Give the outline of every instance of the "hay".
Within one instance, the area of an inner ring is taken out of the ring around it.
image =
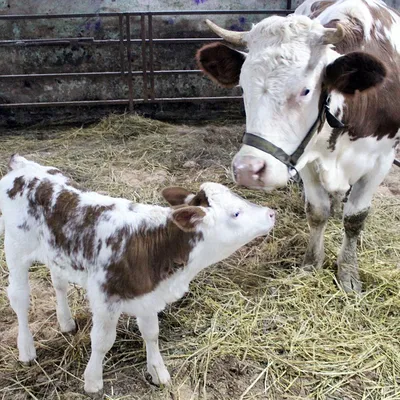
[[[243,248],[230,258],[200,274],[192,284],[190,294],[161,313],[160,346],[167,366],[173,378],[172,388],[155,388],[146,381],[144,347],[134,320],[125,316],[120,320],[116,343],[105,359],[105,390],[109,399],[298,399],[400,399],[400,353],[400,272],[399,268],[400,238],[400,203],[397,197],[378,196],[360,242],[359,259],[365,294],[359,297],[348,296],[336,287],[333,265],[341,242],[342,228],[339,218],[329,222],[326,234],[326,264],[323,270],[315,274],[305,274],[299,269],[308,235],[299,186],[290,187],[270,194],[234,188],[236,192],[257,203],[266,204],[278,210],[278,225],[269,238],[258,239]],[[49,131],[25,131],[23,136],[8,136],[1,139],[0,162],[3,173],[10,153],[18,152],[42,163],[58,167],[88,188],[148,203],[160,203],[160,189],[171,184],[196,189],[201,182],[213,180],[233,187],[228,170],[243,128],[239,126],[206,126],[200,127],[174,126],[134,116],[112,116],[90,128]],[[58,330],[55,314],[55,300],[47,268],[34,266],[31,273],[32,291],[31,324],[38,353],[37,363],[28,369],[17,363],[16,336],[16,319],[6,299],[7,272],[2,246],[0,246],[0,334],[1,338],[0,385],[2,399],[84,399],[82,375],[90,353],[90,318],[83,289],[72,288],[69,295],[71,307],[79,325],[76,336],[62,335]]]

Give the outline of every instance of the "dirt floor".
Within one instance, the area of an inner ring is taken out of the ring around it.
[[[31,129],[1,138],[0,165],[3,175],[10,154],[17,152],[36,161],[59,168],[87,188],[147,203],[161,203],[160,189],[170,185],[182,185],[194,190],[204,181],[219,181],[252,201],[267,205],[279,211],[277,225],[270,237],[255,240],[228,259],[204,271],[192,282],[190,294],[160,314],[160,345],[162,354],[173,379],[171,387],[159,388],[149,383],[145,368],[145,349],[134,320],[125,316],[120,319],[116,342],[105,359],[105,399],[171,399],[175,400],[220,399],[319,399],[334,400],[400,399],[400,168],[393,168],[376,195],[373,209],[359,245],[359,259],[364,292],[362,296],[348,296],[336,286],[334,263],[343,234],[340,218],[332,218],[326,231],[326,261],[324,270],[311,275],[303,273],[300,267],[308,235],[300,189],[296,184],[269,194],[234,187],[229,174],[230,161],[238,146],[243,127],[226,124],[199,127],[173,126],[136,117],[121,116],[109,118],[96,126],[83,129],[73,128],[53,130]],[[79,327],[75,336],[60,334],[55,313],[55,298],[47,268],[41,265],[32,266],[30,324],[38,354],[36,364],[28,368],[19,364],[16,346],[17,322],[6,296],[7,274],[2,243],[0,245],[0,399],[85,399],[82,377],[90,352],[90,315],[82,288],[70,287],[69,301]]]

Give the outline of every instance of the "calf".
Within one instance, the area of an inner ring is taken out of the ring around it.
[[[86,287],[93,318],[91,335],[92,353],[84,374],[86,392],[96,393],[103,388],[102,363],[106,353],[112,346],[116,336],[116,324],[122,312],[135,316],[146,346],[148,370],[155,384],[166,384],[171,379],[158,348],[158,313],[168,304],[182,297],[188,289],[190,281],[204,268],[225,258],[256,237],[266,235],[274,225],[275,217],[271,209],[255,205],[241,198],[222,185],[214,183],[204,183],[196,195],[182,188],[167,188],[161,193],[172,207],[166,207],[132,203],[131,201],[79,190],[57,169],[40,165],[14,154],[9,163],[10,171],[0,182],[0,207],[2,214],[0,226],[5,232],[4,246],[9,272],[8,296],[19,323],[18,341],[19,361],[30,363],[36,356],[32,335],[28,326],[29,291],[28,270],[34,261],[44,263],[49,267],[57,298],[57,317],[62,332],[74,331],[76,327],[67,302],[68,281]]]

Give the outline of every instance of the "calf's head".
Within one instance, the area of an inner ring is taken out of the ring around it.
[[[208,21],[210,28],[227,41],[236,44],[247,45],[248,53],[236,51],[219,42],[204,46],[197,53],[198,64],[206,75],[222,86],[229,87],[240,85],[242,89],[246,115],[246,131],[266,139],[289,155],[294,153],[318,117],[321,96],[323,88],[329,92],[335,91],[345,96],[365,90],[382,82],[386,74],[385,68],[381,62],[371,55],[361,52],[355,52],[342,56],[332,50],[332,44],[342,41],[347,29],[338,23],[335,28],[327,28],[305,16],[292,15],[287,17],[274,16],[265,19],[256,25],[248,32],[233,32],[223,29]],[[248,187],[267,190],[286,185],[290,175],[287,166],[273,156],[254,147],[243,145],[233,160],[233,174],[236,182]]]
[[[212,242],[215,247],[220,248],[222,253],[234,251],[256,237],[265,235],[273,228],[275,221],[275,212],[269,208],[256,205],[235,194],[223,185],[208,182],[201,185],[199,193],[194,194],[184,188],[174,187],[164,189],[162,195],[174,208],[171,218],[178,227],[185,231],[194,231],[201,232],[205,241]]]

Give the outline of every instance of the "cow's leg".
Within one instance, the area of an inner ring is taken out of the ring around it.
[[[57,300],[57,304],[56,308],[57,318],[60,326],[61,332],[67,333],[68,332],[75,332],[76,328],[76,325],[71,313],[68,303],[67,295],[68,285],[68,280],[63,277],[55,272],[51,270],[51,274],[53,285],[54,286]]]
[[[150,316],[137,318],[138,326],[146,345],[147,364],[147,368],[152,378],[153,383],[158,385],[161,384],[167,384],[170,380],[170,376],[168,371],[165,366],[164,362],[160,353],[158,341],[159,329],[158,316],[157,314]]]
[[[369,211],[373,195],[391,167],[392,161],[388,156],[382,164],[376,166],[370,173],[366,175],[353,185],[351,192],[347,201],[344,206],[344,212],[343,219],[345,234],[340,253],[337,260],[338,272],[338,280],[343,289],[347,292],[355,291],[360,293],[362,288],[359,277],[357,258],[357,244],[358,238],[362,230]]]
[[[327,222],[330,215],[330,200],[328,192],[323,187],[320,182],[318,175],[311,166],[306,166],[302,171],[301,175],[304,185],[307,221],[310,229],[310,238],[303,263],[303,267],[308,270],[321,268],[324,260],[324,234]]]
[[[24,253],[12,239],[9,239],[6,232],[5,243],[5,250],[6,260],[9,271],[9,284],[7,292],[11,307],[17,315],[18,323],[18,335],[17,344],[19,352],[19,360],[25,364],[30,364],[36,357],[36,352],[33,339],[28,322],[28,314],[30,302],[29,269],[31,262],[24,258]]]
[[[85,384],[84,388],[87,393],[97,393],[103,389],[103,361],[106,354],[111,348],[114,343],[116,336],[116,330],[117,324],[121,311],[117,305],[113,304],[107,303],[101,293],[92,293],[98,291],[92,290],[88,289],[88,295],[93,316],[93,326],[91,332],[91,354],[90,359],[84,373]]]

